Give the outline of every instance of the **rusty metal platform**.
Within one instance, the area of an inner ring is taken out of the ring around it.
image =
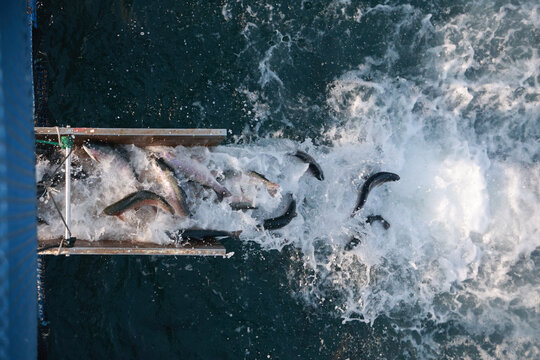
[[[60,128],[52,127],[35,127],[35,135],[38,140],[58,141],[58,132],[61,136],[71,135],[76,146],[88,141],[102,142],[112,144],[133,144],[140,147],[160,145],[161,146],[215,146],[220,144],[226,137],[227,133],[226,129],[173,129],[167,128],[163,129],[125,128],[76,128],[64,127]]]
[[[41,255],[141,255],[167,255],[184,256],[188,255],[197,256],[212,256],[229,257],[224,246],[217,241],[207,242],[193,242],[181,245],[163,245],[141,242],[122,241],[106,240],[96,241],[76,240],[74,247],[63,247],[58,251],[60,240],[56,239],[54,240],[38,240],[38,254]]]
[[[227,131],[223,129],[152,129],[130,128],[103,128],[35,127],[35,136],[37,140],[42,140],[58,142],[58,135],[71,137],[75,146],[79,146],[87,141],[100,142],[113,145],[118,144],[133,144],[140,147],[153,146],[217,146],[226,138]],[[38,255],[178,255],[213,256],[230,257],[223,245],[218,240],[207,242],[195,242],[177,245],[163,245],[122,240],[110,240],[98,241],[76,240],[75,246],[58,248],[60,243],[60,239],[50,240],[38,239]],[[67,205],[71,197],[66,192]],[[67,189],[69,187],[70,180],[66,177]],[[68,205],[65,213],[70,213]]]

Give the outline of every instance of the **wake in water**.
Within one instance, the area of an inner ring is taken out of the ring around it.
[[[323,113],[328,117],[316,141],[329,147],[304,146],[319,159],[328,177],[324,183],[306,184],[303,178],[294,187],[303,206],[300,217],[281,235],[257,239],[264,246],[278,249],[289,243],[301,250],[298,260],[302,268],[292,267],[290,279],[297,294],[315,307],[329,303],[345,321],[357,320],[373,324],[379,319],[387,319],[400,338],[407,339],[405,357],[537,358],[540,354],[540,284],[537,278],[540,270],[540,144],[540,75],[538,65],[540,10],[536,3],[523,1],[505,5],[487,0],[464,6],[462,13],[454,16],[426,13],[412,5],[387,4],[370,7],[335,1],[314,20],[322,29],[328,22],[345,29],[335,42],[347,46],[357,22],[376,28],[390,23],[379,36],[386,49],[377,55],[361,57],[326,87],[326,106],[304,107],[300,110],[318,117]],[[289,44],[274,44],[260,57],[260,90],[249,92],[259,129],[263,122],[281,122],[282,127],[291,126],[285,117],[271,116],[285,106],[299,112],[289,104],[286,71],[291,66],[293,51]],[[402,180],[377,193],[366,203],[365,213],[382,213],[392,226],[386,232],[382,226],[365,227],[344,220],[352,205],[350,196],[366,174],[386,168],[399,174]],[[345,234],[363,237],[351,253],[342,251]],[[323,31],[310,38],[313,44],[326,45]],[[256,26],[250,23],[243,36],[256,39]],[[292,37],[302,39],[310,29],[300,28]],[[283,136],[278,130],[268,136]]]
[[[226,199],[217,203],[215,191],[197,188],[187,189],[188,198],[199,199],[191,217],[176,219],[162,212],[132,215],[124,222],[100,213],[113,200],[138,190],[136,181],[112,176],[107,164],[99,164],[96,174],[75,183],[74,233],[82,238],[126,237],[139,240],[170,241],[164,231],[193,226],[231,231],[243,229],[240,240],[257,242],[265,250],[295,249],[289,276],[294,294],[316,309],[332,309],[343,321],[388,322],[403,345],[403,358],[539,358],[540,334],[540,205],[540,75],[538,66],[540,7],[533,1],[515,1],[510,4],[488,1],[427,8],[389,2],[371,7],[338,0],[327,6],[304,0],[298,16],[265,2],[245,9],[236,4],[225,4],[221,15],[228,21],[239,15],[245,47],[237,55],[242,68],[249,64],[234,94],[242,98],[244,110],[252,119],[236,144],[217,147],[211,152],[204,148],[178,149],[217,173],[231,168],[241,172],[252,170],[281,186],[274,195],[250,183],[246,176],[223,184],[233,193],[247,192],[254,208],[245,212],[233,210]],[[357,194],[368,176],[379,171],[393,171],[401,180],[374,190],[356,216],[350,217],[357,203]],[[256,228],[263,220],[283,213],[279,207],[287,193],[294,194],[297,215],[285,227],[267,232]],[[306,173],[309,165],[287,154],[300,149],[314,157],[325,175],[323,182]],[[150,169],[147,157],[139,148],[127,148],[137,170]],[[391,225],[387,230],[380,221],[366,226],[366,217],[378,213]],[[151,174],[142,182],[145,189],[161,192]],[[52,224],[41,235],[63,233],[61,224]],[[344,250],[351,238],[362,239],[349,251]],[[283,137],[307,139],[300,144]],[[312,11],[304,20],[303,10]]]

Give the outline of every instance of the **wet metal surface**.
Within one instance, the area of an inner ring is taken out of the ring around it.
[[[93,141],[104,142],[112,144],[133,144],[137,146],[151,146],[155,145],[168,146],[214,146],[218,145],[225,139],[227,131],[224,129],[152,129],[130,128],[88,128],[58,128],[60,135],[72,135],[75,144],[78,145],[86,141]],[[57,127],[36,127],[35,130],[36,139],[51,141],[58,141]]]

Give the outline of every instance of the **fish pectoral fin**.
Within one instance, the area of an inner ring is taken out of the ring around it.
[[[122,221],[125,222],[125,216],[122,214],[118,214],[117,217],[118,218]]]

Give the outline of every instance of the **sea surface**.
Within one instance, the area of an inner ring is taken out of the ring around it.
[[[248,231],[238,239],[224,239],[227,250],[236,253],[229,259],[193,257],[82,256],[47,257],[46,302],[49,331],[46,355],[51,359],[534,359],[540,358],[540,7],[537,1],[293,1],[169,1],[90,0],[84,1],[38,1],[39,59],[48,69],[48,123],[61,126],[169,128],[228,128],[228,141],[211,152],[222,159],[239,158],[282,183],[297,198],[298,215],[286,228],[272,232]],[[401,180],[374,189],[360,215],[381,214],[392,226],[387,230],[349,216],[365,177],[378,170],[399,173]],[[321,164],[326,176],[322,182],[304,173],[306,168],[285,155],[296,148],[309,152]],[[220,212],[207,209],[204,218],[208,227],[226,226]],[[343,248],[352,235],[361,236],[361,243],[350,252]]]

